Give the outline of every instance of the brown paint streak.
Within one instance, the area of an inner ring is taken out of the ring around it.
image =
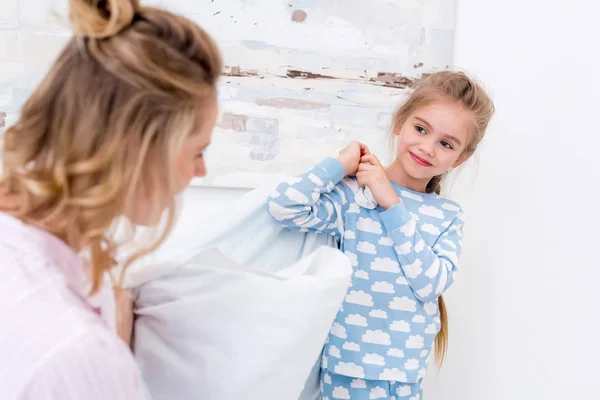
[[[413,85],[414,82],[420,78],[408,78],[399,73],[393,73],[379,72],[376,77],[365,80],[364,75],[357,78],[345,78],[299,70],[289,69],[286,73],[285,77],[295,79],[333,79],[343,81],[364,83],[391,88],[405,89]],[[257,70],[243,69],[237,65],[230,67],[225,67],[224,76],[237,77],[246,77],[264,79],[266,76],[261,76]],[[423,73],[420,77],[424,77],[429,74]],[[304,90],[310,90],[310,88],[304,88]],[[414,65],[417,67],[422,63]]]
[[[243,132],[247,131],[246,123],[247,125],[248,116],[230,113],[224,113],[221,119],[217,124],[218,127],[231,130],[238,132]]]
[[[387,87],[406,88],[413,84],[414,80],[410,78],[404,76],[398,73],[386,73],[380,72],[376,78],[371,78],[370,81],[373,82],[379,82],[383,83],[383,86]]]
[[[238,66],[234,66],[228,67],[226,66],[224,71],[223,74],[224,76],[241,77],[254,76],[258,76],[258,70],[243,69]]]
[[[274,98],[270,99],[257,99],[256,104],[260,106],[266,106],[278,108],[284,108],[302,110],[330,109],[330,104],[316,102],[305,100],[296,99],[290,98]]]
[[[288,70],[286,74],[287,77],[292,78],[314,79],[337,79],[336,77],[319,74],[304,71],[294,70]]]

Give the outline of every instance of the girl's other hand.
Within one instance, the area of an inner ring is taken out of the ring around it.
[[[370,154],[369,148],[363,143],[356,141],[350,142],[350,144],[340,151],[339,155],[337,158],[344,167],[344,176],[355,176],[358,170],[361,158],[362,157]]]

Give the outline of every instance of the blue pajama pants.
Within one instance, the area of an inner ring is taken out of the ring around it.
[[[376,399],[389,400],[422,400],[422,390],[421,385],[422,381],[415,383],[404,383],[392,381],[366,380],[339,375],[337,375],[325,370],[321,370],[321,400],[372,400]]]

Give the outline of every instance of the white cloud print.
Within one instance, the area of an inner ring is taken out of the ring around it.
[[[336,358],[341,358],[341,353],[339,349],[335,345],[331,345],[329,348],[328,354],[333,357]]]
[[[356,239],[356,237],[355,232],[350,230],[346,230],[344,233],[344,238],[347,239]]]
[[[424,308],[424,309],[428,315],[432,315],[436,314],[437,310],[437,306],[436,304],[432,302],[425,303]]]
[[[356,272],[354,274],[355,277],[359,279],[369,280],[369,273],[363,270],[356,270]]]
[[[371,254],[376,254],[376,246],[368,242],[364,241],[360,241],[357,246],[357,251],[362,253]]]
[[[297,210],[292,209],[284,207],[274,202],[269,202],[268,209],[269,207],[269,212],[276,220],[281,221],[288,219],[294,219],[297,215]]]
[[[397,246],[395,247],[395,251],[400,255],[406,255],[410,253],[411,251],[412,246],[412,242],[410,241],[408,241],[399,246]]]
[[[378,309],[370,311],[369,316],[373,318],[376,318],[387,319],[387,312],[383,310]]]
[[[433,287],[431,283],[430,283],[423,288],[416,291],[417,294],[422,297],[426,297],[430,295],[432,293],[433,289]]]
[[[378,379],[380,380],[393,381],[398,381],[405,382],[407,381],[407,377],[406,372],[402,371],[397,368],[385,368],[380,374]]]
[[[395,293],[394,288],[394,287],[391,283],[383,281],[377,281],[372,285],[371,290],[373,292],[386,293],[391,294]]]
[[[364,317],[360,315],[356,314],[349,314],[345,319],[346,324],[351,325],[366,327],[368,326],[367,319]]]
[[[398,331],[408,333],[410,332],[410,324],[405,321],[401,320],[399,321],[393,321],[391,325],[390,326],[390,330],[394,331]]]
[[[345,350],[349,351],[360,352],[361,350],[360,345],[356,343],[352,342],[345,342],[342,348]]]
[[[425,323],[425,316],[420,314],[416,315],[415,315],[412,320],[413,323]]]
[[[357,267],[358,265],[358,258],[356,254],[349,251],[345,251],[345,254],[349,260],[351,265],[354,267]]]
[[[431,224],[424,224],[421,226],[421,230],[426,233],[433,235],[438,235],[442,232],[437,227]]]
[[[338,337],[342,339],[346,339],[347,337],[346,329],[342,325],[337,322],[335,322],[330,330],[330,333],[334,336]]]
[[[445,216],[442,210],[436,207],[432,206],[428,206],[422,205],[419,209],[419,214],[420,212],[423,216],[424,215],[443,220]]]
[[[425,245],[425,241],[422,239],[421,238],[414,247],[414,252],[416,253],[420,253],[423,249],[424,251]]]
[[[437,334],[437,326],[434,324],[429,324],[426,329],[425,332],[427,334]]]
[[[360,213],[360,208],[358,204],[356,203],[351,203],[348,208],[347,213]]]
[[[286,197],[290,200],[296,203],[302,204],[306,204],[309,203],[309,198],[305,195],[296,189],[294,188],[288,188],[285,192]]]
[[[422,196],[403,190],[401,192],[402,197],[403,196],[409,199],[420,202],[423,202],[423,200]]]
[[[404,365],[404,368],[408,370],[415,370],[419,368],[419,362],[417,359],[413,358],[407,360]]]
[[[454,242],[447,239],[445,239],[444,238],[443,243],[446,245],[456,250],[457,248],[456,244]]]
[[[428,268],[426,272],[426,276],[432,279],[438,275],[440,266],[440,260],[437,256],[432,263],[432,265]]]
[[[383,366],[385,365],[385,360],[383,356],[373,353],[366,353],[362,360],[364,364],[369,364]]]
[[[351,388],[359,389],[363,389],[367,388],[366,383],[366,381],[362,379],[353,379],[351,383]]]
[[[414,235],[416,230],[416,221],[412,219],[399,229],[405,236],[409,237]]]
[[[320,199],[320,192],[317,190],[316,190],[312,192],[311,196],[313,200],[316,204],[320,204],[323,202]]]
[[[388,397],[387,390],[381,387],[377,386],[377,387],[371,389],[369,394],[369,398],[370,400],[383,399],[387,399]]]
[[[324,186],[324,182],[317,176],[311,173],[311,174],[308,175],[309,180],[311,180],[315,185],[320,186]]]
[[[404,351],[401,349],[394,348],[390,348],[387,352],[387,355],[391,357],[396,357],[400,358],[404,357]]]
[[[422,272],[422,263],[421,259],[420,259],[415,260],[412,264],[404,265],[403,264],[403,269],[405,273],[407,278],[413,279],[418,277]]]
[[[338,386],[334,388],[333,393],[332,395],[333,399],[347,400],[351,400],[350,394],[348,389],[341,386]]]
[[[325,202],[325,206],[328,212],[328,214],[326,218],[324,219],[328,221],[332,216],[334,211],[334,207],[332,203],[327,202],[326,204]]]
[[[396,279],[396,283],[399,285],[408,285],[408,282],[404,276],[400,276]]]
[[[300,177],[286,177],[284,180],[287,184],[292,185],[299,183],[300,183],[304,180]]]
[[[389,302],[389,308],[394,310],[398,310],[412,312],[416,312],[416,301],[412,300],[405,296],[400,298],[395,296],[392,301]]]
[[[386,246],[393,246],[394,244],[393,240],[388,236],[384,237],[381,237],[378,242],[379,245]]]
[[[366,343],[370,343],[384,345],[391,345],[391,338],[389,334],[380,330],[367,330],[365,334],[362,335],[362,341]]]
[[[357,223],[357,229],[361,231],[366,232],[378,234],[381,234],[383,231],[380,223],[370,218],[366,218],[360,217]]]
[[[411,395],[412,391],[411,386],[409,385],[402,385],[397,388],[396,393],[398,396],[399,397],[406,397]]]
[[[365,376],[363,367],[351,362],[346,363],[344,362],[339,362],[334,368],[334,372],[337,374],[346,376],[362,378]]]
[[[408,339],[406,340],[405,347],[411,349],[422,349],[424,346],[424,337],[420,335],[410,335]]]
[[[373,301],[371,295],[361,290],[359,291],[351,290],[346,296],[346,302],[350,303],[369,307],[373,306]]]
[[[375,260],[371,263],[370,267],[372,270],[386,272],[395,273],[399,273],[400,271],[399,263],[391,258],[375,258]]]

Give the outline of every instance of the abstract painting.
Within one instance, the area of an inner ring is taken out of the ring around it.
[[[194,183],[203,185],[252,188],[272,174],[296,174],[325,157],[334,155],[351,140],[365,141],[385,162],[390,154],[388,137],[392,113],[403,99],[411,82],[425,74],[448,67],[452,63],[455,0],[142,0],[143,4],[163,7],[196,21],[214,37],[222,50],[226,66],[219,88],[220,117],[214,132],[212,144],[207,152],[208,176]],[[19,107],[43,74],[70,33],[64,22],[68,0],[3,0],[0,16],[0,130],[3,119],[8,126],[17,119]]]

